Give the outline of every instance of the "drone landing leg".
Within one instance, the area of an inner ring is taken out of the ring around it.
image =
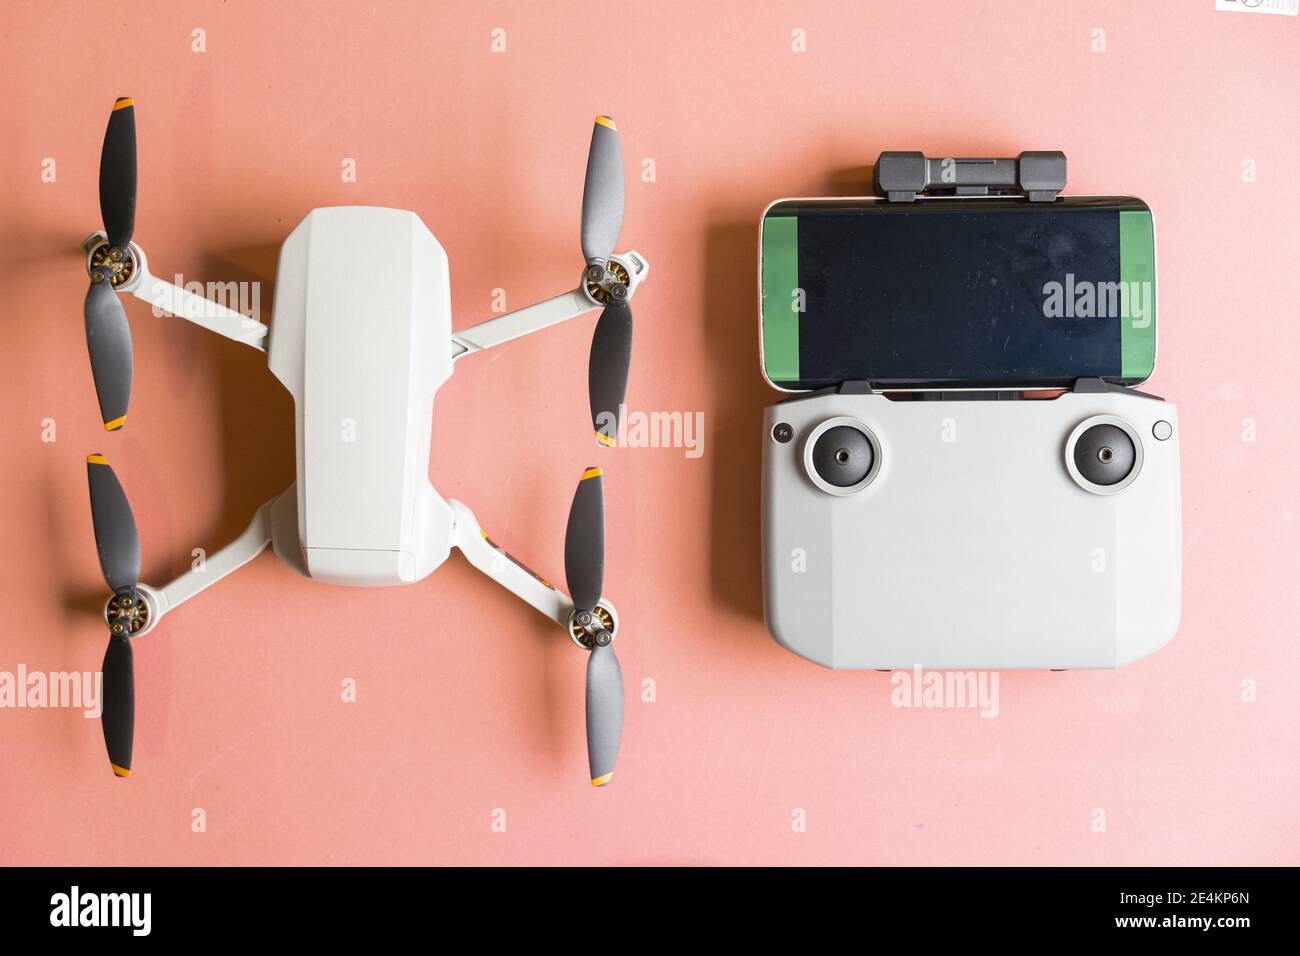
[[[602,302],[588,295],[585,286],[479,323],[452,335],[452,358],[457,359],[471,353],[490,348],[574,318],[603,307]],[[649,263],[637,252],[632,250],[610,257],[611,267],[618,269],[616,278],[625,282],[629,299],[648,273]]]
[[[454,516],[453,543],[473,566],[562,627],[567,628],[573,605],[565,594],[536,575],[490,541],[470,510],[463,504],[453,499],[449,501]]]
[[[489,348],[584,314],[599,307],[579,288],[555,297],[479,323],[452,336],[453,360],[467,354]]]
[[[158,278],[146,272],[126,291],[160,310],[193,323],[211,331],[264,352],[268,327],[262,323],[218,303]]]
[[[226,306],[168,282],[150,273],[146,255],[138,244],[131,242],[131,255],[127,264],[134,270],[116,291],[130,294],[162,311],[264,352],[268,326]],[[108,242],[102,231],[89,236],[83,244],[88,270],[99,263]],[[220,286],[224,288],[234,287],[233,282]]]
[[[272,508],[279,496],[260,506],[247,529],[231,543],[200,561],[190,570],[161,588],[154,588],[141,584],[138,589],[145,594],[151,613],[147,625],[137,636],[142,636],[154,627],[164,615],[257,557],[271,542],[272,521],[271,516]],[[291,489],[286,493],[293,494],[295,490]]]

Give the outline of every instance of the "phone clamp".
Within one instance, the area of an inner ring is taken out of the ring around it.
[[[928,158],[918,151],[888,151],[880,153],[874,168],[874,192],[890,202],[912,202],[920,195],[939,196],[958,196],[1023,195],[1031,202],[1053,202],[1066,185],[1066,157],[1062,151],[1024,151],[1017,158],[995,159],[973,158]]]

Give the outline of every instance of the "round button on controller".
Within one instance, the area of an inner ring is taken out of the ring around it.
[[[1112,424],[1096,424],[1084,431],[1077,439],[1074,450],[1074,463],[1079,472],[1087,481],[1099,486],[1111,486],[1123,481],[1133,470],[1137,455],[1135,444],[1124,430]]]
[[[1160,441],[1167,441],[1172,435],[1172,426],[1168,421],[1160,420],[1154,423],[1152,430],[1153,436]]]
[[[800,457],[804,474],[823,493],[838,496],[851,496],[860,493],[874,482],[881,473],[884,454],[881,442],[866,423],[856,417],[840,415],[821,421],[803,437]]]
[[[1142,438],[1129,422],[1116,415],[1095,415],[1078,422],[1067,438],[1064,450],[1064,464],[1071,477],[1083,490],[1092,494],[1106,496],[1120,493],[1137,479],[1143,467],[1144,453]]]
[[[812,450],[812,466],[822,480],[839,488],[847,488],[857,485],[866,479],[874,466],[875,454],[871,442],[862,431],[847,425],[838,425],[827,430],[818,438]]]

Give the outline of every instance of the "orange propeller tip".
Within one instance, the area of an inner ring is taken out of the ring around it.
[[[616,443],[616,439],[612,436],[598,431],[594,433],[598,443],[607,447],[615,447]]]
[[[104,423],[105,430],[111,432],[121,429],[124,425],[127,416],[122,416],[115,419]]]
[[[580,480],[586,480],[590,478],[598,477],[602,476],[602,469],[598,467],[588,467],[583,473]]]
[[[605,126],[617,132],[617,128],[613,119],[614,118],[604,115],[597,115],[595,121],[597,124]]]
[[[122,778],[129,777],[131,773],[130,769],[121,767],[112,763],[111,767],[115,775]]]
[[[602,787],[609,783],[613,775],[612,771],[609,773],[592,779],[591,782],[593,787]]]
[[[133,99],[130,97],[120,97],[115,100],[114,110],[126,108],[133,106]]]
[[[109,463],[104,455],[97,453],[87,456],[87,464],[95,464],[108,465]]]

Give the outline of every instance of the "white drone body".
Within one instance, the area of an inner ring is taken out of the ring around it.
[[[272,546],[282,560],[304,576],[330,584],[358,586],[407,585],[425,578],[458,547],[471,564],[571,633],[572,601],[491,543],[465,504],[441,497],[428,479],[433,405],[437,390],[453,373],[455,360],[602,307],[601,290],[586,284],[558,296],[453,333],[448,260],[442,246],[414,212],[377,207],[349,206],[313,209],[281,247],[274,307],[274,335],[265,324],[150,275],[143,250],[132,243],[136,271],[120,288],[172,314],[269,354],[269,368],[294,397],[296,424],[296,482],[260,508],[245,533],[204,562],[163,587],[138,586],[148,606],[147,620],[135,637],[149,633],[166,614]],[[629,298],[648,272],[648,262],[635,251],[611,256],[611,270],[622,269]],[[105,242],[101,232],[86,241],[88,254]],[[602,598],[603,606],[618,627],[615,609]]]

